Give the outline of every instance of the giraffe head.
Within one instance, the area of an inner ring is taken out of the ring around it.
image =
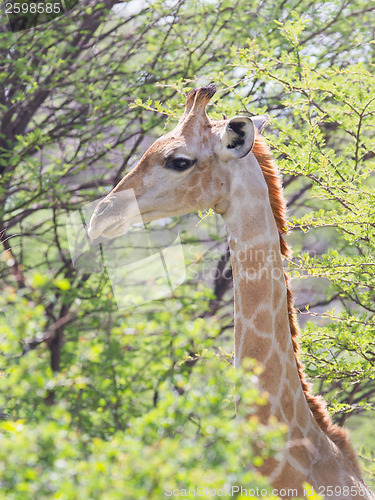
[[[216,90],[214,84],[193,90],[188,94],[184,113],[175,129],[157,140],[151,145],[134,169],[122,179],[119,183],[97,206],[90,222],[89,236],[94,239],[101,237],[113,238],[124,233],[132,223],[136,222],[140,212],[143,222],[147,222],[166,217],[212,208],[218,213],[224,214],[230,203],[231,181],[236,164],[249,155],[254,143],[256,130],[261,131],[268,119],[268,116],[249,117],[243,116],[217,121],[210,120],[206,113],[206,106]],[[125,195],[133,190],[137,203],[129,203],[129,196]]]

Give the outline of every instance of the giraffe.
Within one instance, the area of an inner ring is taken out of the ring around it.
[[[320,494],[328,498],[375,498],[364,484],[358,462],[345,430],[333,424],[322,399],[313,395],[299,359],[297,339],[298,330],[289,283],[283,269],[283,256],[288,255],[289,249],[284,239],[286,223],[285,206],[279,173],[261,132],[269,119],[268,115],[255,117],[237,116],[230,119],[212,120],[207,116],[206,106],[216,91],[214,84],[193,90],[188,94],[184,112],[175,129],[155,141],[145,153],[139,162],[97,206],[90,222],[88,232],[91,239],[118,237],[124,233],[132,222],[133,215],[120,194],[127,190],[133,190],[144,222],[211,208],[221,215],[227,227],[233,274],[234,302],[234,363],[239,368],[246,358],[254,358],[264,367],[259,379],[261,388],[268,393],[268,403],[257,408],[258,419],[266,424],[272,416],[287,426],[287,442],[281,458],[269,458],[259,469],[276,489],[295,489],[300,497],[304,496],[303,483],[308,482]]]

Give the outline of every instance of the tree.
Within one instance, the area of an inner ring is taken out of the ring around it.
[[[215,279],[203,279],[201,271],[177,290],[174,299],[150,303],[126,313],[117,311],[107,274],[80,272],[74,268],[67,248],[65,221],[71,212],[106,193],[131,168],[152,139],[180,113],[184,92],[197,81],[215,81],[223,91],[212,108],[212,114],[266,111],[274,117],[268,136],[283,173],[292,217],[291,238],[296,249],[289,272],[327,278],[331,286],[316,290],[326,294],[308,307],[300,301],[301,317],[324,318],[325,323],[309,323],[304,330],[305,363],[340,422],[357,418],[364,423],[373,413],[373,230],[372,189],[374,108],[371,94],[373,54],[371,14],[374,8],[359,0],[320,4],[266,1],[250,9],[247,1],[195,2],[146,2],[135,10],[132,2],[94,2],[85,0],[66,15],[36,29],[18,33],[0,32],[0,215],[2,296],[0,300],[1,406],[3,423],[1,484],[7,498],[48,497],[64,492],[65,498],[119,496],[130,483],[129,498],[158,498],[167,481],[180,471],[174,484],[194,486],[205,477],[210,485],[220,486],[224,475],[254,485],[264,483],[241,468],[241,437],[233,425],[234,407],[220,404],[235,382],[226,356],[205,360],[219,345],[231,351],[231,291],[228,255],[212,234],[212,253],[220,251]],[[270,454],[278,447],[280,431],[260,429],[255,422],[240,428],[249,438],[256,432]],[[263,397],[253,392],[242,394],[251,402]],[[262,460],[248,445],[248,460]],[[32,472],[39,456],[40,477]],[[219,381],[221,371],[230,382]],[[198,464],[205,463],[205,476]]]

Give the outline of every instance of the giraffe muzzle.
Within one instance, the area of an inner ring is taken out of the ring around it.
[[[91,240],[96,240],[101,237],[108,238],[113,238],[124,234],[131,225],[143,222],[139,207],[135,197],[134,191],[131,189],[116,193],[112,193],[101,201],[97,205],[89,223],[88,234]]]

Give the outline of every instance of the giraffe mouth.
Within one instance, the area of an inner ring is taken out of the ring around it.
[[[104,227],[100,220],[97,220],[95,213],[92,217],[88,229],[88,237],[92,240],[93,244],[102,242],[104,240],[112,239],[124,235],[129,229],[131,227],[135,225],[143,224],[157,220],[171,217],[177,215],[181,215],[187,212],[181,210],[181,214],[174,211],[169,211],[149,210],[134,216],[118,218]]]
[[[91,219],[88,230],[88,235],[95,245],[95,242],[100,242],[101,238],[107,239],[111,239],[125,234],[128,229],[133,225],[137,223],[140,223],[139,218],[132,217],[128,218],[122,217],[112,222],[104,227],[96,218],[95,213]]]
[[[119,217],[104,226],[103,222],[99,220],[95,213],[93,215],[90,221],[88,231],[88,235],[93,242],[101,242],[97,240],[102,238],[107,239],[112,239],[123,235],[133,226],[150,222],[161,217],[158,213],[151,211],[145,211],[147,212],[137,214],[133,216],[126,216]],[[166,218],[168,215],[164,215]]]
[[[111,238],[115,237],[119,233],[125,233],[128,226],[130,225],[125,221],[117,221],[112,224],[105,229],[104,230],[101,235],[107,238]],[[123,228],[122,232],[121,228]]]

